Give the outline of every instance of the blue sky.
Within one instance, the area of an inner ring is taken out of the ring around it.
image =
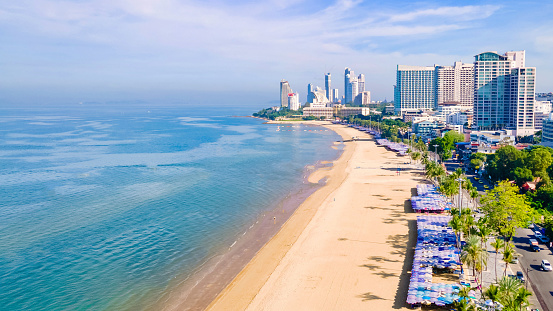
[[[472,62],[475,54],[486,51],[526,50],[526,66],[537,66],[537,91],[553,91],[553,63],[550,59],[553,52],[553,4],[540,1],[335,1],[292,0],[252,1],[107,0],[20,0],[0,2],[0,106],[14,106],[28,104],[48,105],[84,102],[139,101],[155,104],[237,104],[263,108],[279,101],[279,81],[286,78],[304,102],[308,83],[324,86],[324,72],[331,72],[334,87],[343,95],[343,71],[346,66],[366,75],[366,86],[375,100],[392,99],[396,65],[450,65],[455,61]]]

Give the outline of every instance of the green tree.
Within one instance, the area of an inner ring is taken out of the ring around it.
[[[486,191],[485,195],[481,197],[480,201],[482,209],[488,219],[489,226],[505,238],[506,241],[510,241],[515,232],[515,228],[526,227],[530,216],[530,208],[524,196],[520,194],[518,187],[504,180],[491,190]]]
[[[492,284],[484,291],[483,295],[491,300],[495,303],[496,301],[497,303],[500,298],[500,293],[499,286]]]
[[[505,264],[504,276],[506,276],[508,266],[512,261],[513,260],[516,253],[511,243],[504,243],[505,247],[503,253],[503,260]]]
[[[551,166],[552,162],[552,158],[551,153],[544,148],[533,148],[529,153],[525,162],[526,166],[531,170],[533,176],[540,177],[549,181],[549,177],[547,173],[547,169]]]
[[[512,175],[518,187],[520,187],[525,183],[528,181],[533,181],[534,177],[531,170],[525,167],[518,167],[513,170],[513,171]]]
[[[510,180],[514,179],[513,172],[517,167],[524,167],[524,161],[526,157],[526,153],[517,149],[513,146],[504,146],[500,148],[492,155],[488,156],[486,165],[488,165],[486,169],[488,173],[493,181],[504,180]]]
[[[481,269],[486,266],[488,257],[487,251],[481,247],[480,238],[477,236],[473,235],[466,238],[466,244],[463,248],[461,255],[461,261],[471,267],[473,271],[473,275],[476,276],[476,271],[480,272]]]

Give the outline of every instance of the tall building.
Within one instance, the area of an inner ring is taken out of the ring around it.
[[[361,91],[363,92],[359,92],[357,96],[355,98],[355,104],[358,105],[363,106],[367,106],[370,104],[371,100],[370,95],[370,91]]]
[[[281,80],[280,85],[280,101],[281,107],[288,107],[288,94],[293,93],[293,92],[288,82],[289,81]]]
[[[410,111],[431,110],[436,107],[436,94],[435,89],[436,71],[435,66],[415,66],[397,65],[396,85],[394,87],[394,98],[395,114],[403,114]]]
[[[332,97],[333,97],[331,101],[337,103],[335,102],[339,102],[340,100],[338,89],[336,88],[337,89],[333,89],[332,93]]]
[[[331,80],[331,75],[332,74],[328,73],[326,74],[325,75],[325,95],[329,101],[332,101],[332,97]]]
[[[365,78],[364,74],[359,74],[358,79],[357,77],[358,87],[358,93],[354,95],[352,94],[354,99],[359,93],[366,91],[365,90]]]
[[[474,85],[475,89],[474,98],[474,124],[481,129],[492,129],[505,128],[509,130],[515,130],[518,137],[534,134],[534,103],[536,71],[536,67],[525,67],[525,51],[515,51],[501,55],[496,52],[485,52],[475,56],[474,68],[475,72]]]
[[[289,94],[288,95],[288,106],[290,110],[299,110],[300,106],[299,98],[299,94],[297,93],[291,93]]]
[[[455,62],[453,66],[436,66],[436,106],[448,102],[457,102],[461,104],[461,106],[473,109],[474,91],[474,64],[464,64],[461,62]]]
[[[345,69],[344,88],[344,102],[341,104],[345,104],[349,103],[353,101],[350,84],[352,79],[356,79],[354,77],[354,73],[350,68],[346,67]]]
[[[310,84],[308,84],[307,93],[307,99],[306,103],[313,103],[314,97],[313,93],[314,89],[313,90],[313,86],[310,82]]]

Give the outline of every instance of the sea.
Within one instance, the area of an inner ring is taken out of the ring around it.
[[[279,202],[307,187],[317,187],[304,179],[314,164],[337,159],[342,151],[334,144],[341,138],[335,133],[322,127],[302,125],[272,125],[255,118],[234,116],[251,114],[256,109],[221,107],[171,107],[119,105],[84,105],[73,107],[43,108],[0,108],[0,310],[141,310],[151,308],[162,295],[181,279],[187,278],[215,254],[229,247],[243,231]]]

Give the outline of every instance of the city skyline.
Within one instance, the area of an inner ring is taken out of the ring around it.
[[[280,101],[273,85],[284,78],[297,87],[313,83],[323,85],[323,73],[333,73],[333,81],[343,81],[343,68],[347,66],[365,74],[365,88],[370,90],[373,100],[392,100],[396,64],[417,65],[450,64],[455,61],[471,63],[475,54],[487,51],[525,50],[529,61],[528,66],[541,68],[535,92],[549,92],[553,87],[553,66],[548,59],[553,46],[553,23],[548,17],[553,11],[553,5],[539,2],[492,1],[428,2],[392,1],[382,4],[359,1],[272,1],[262,3],[211,1],[203,2],[177,1],[86,1],[72,2],[39,0],[0,4],[0,23],[4,44],[0,52],[3,74],[0,80],[0,99],[4,105],[23,103],[74,103],[92,101],[142,100],[190,104],[215,104],[224,99],[230,104],[239,103],[256,107],[272,106]],[[333,82],[341,94],[345,94],[342,83]],[[215,89],[213,79],[218,79]]]

